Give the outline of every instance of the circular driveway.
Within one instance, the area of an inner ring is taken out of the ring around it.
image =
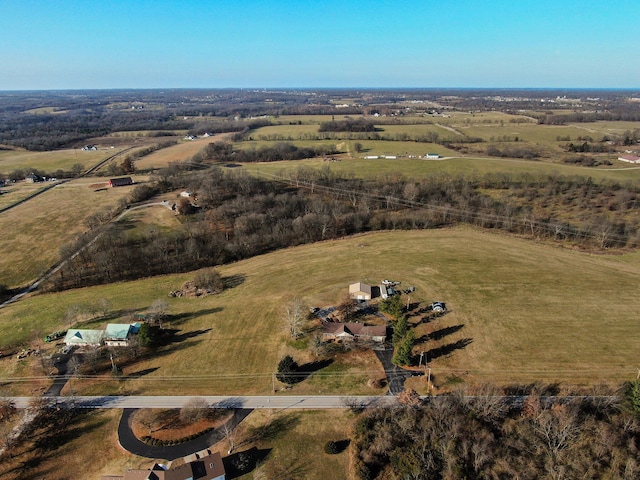
[[[222,428],[215,429],[187,442],[171,446],[154,446],[148,445],[137,438],[133,433],[131,426],[132,415],[139,409],[124,409],[118,428],[118,436],[120,445],[126,450],[136,455],[144,457],[171,460],[189,455],[197,451],[203,450],[218,442],[224,438],[224,434]],[[252,409],[235,409],[232,417],[227,421],[225,425],[232,429],[236,427],[247,416],[251,413]]]

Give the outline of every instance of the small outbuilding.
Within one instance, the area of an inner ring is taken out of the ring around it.
[[[634,155],[623,155],[619,157],[618,156],[618,160],[633,164],[640,163],[640,157],[638,157]]]
[[[121,178],[116,178],[110,179],[108,183],[110,188],[111,187],[116,187],[132,185],[134,183],[131,177],[119,177]]]
[[[372,286],[360,282],[349,285],[349,294],[352,299],[359,300],[370,300],[372,297]]]

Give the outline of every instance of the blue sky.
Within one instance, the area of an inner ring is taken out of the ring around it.
[[[592,0],[474,0],[318,1],[250,0],[242,1],[84,0],[0,0],[0,90],[27,89],[124,88],[315,87],[549,87],[640,88],[640,4],[635,0],[596,1]]]

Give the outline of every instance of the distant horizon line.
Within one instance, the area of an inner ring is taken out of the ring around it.
[[[229,87],[113,87],[91,88],[48,88],[20,89],[0,89],[0,93],[56,92],[79,92],[102,91],[130,91],[135,90],[154,91],[169,90],[173,91],[214,90],[289,91],[298,91],[345,90],[349,91],[368,90],[444,90],[460,91],[467,90],[489,91],[493,90],[516,91],[634,91],[640,91],[640,86],[636,87],[497,87],[449,87],[403,87],[399,86],[391,87],[374,86],[344,87],[337,86],[331,87],[271,87],[265,86],[257,87]]]

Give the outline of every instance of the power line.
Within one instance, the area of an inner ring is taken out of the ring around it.
[[[247,171],[262,176],[268,177],[275,181],[293,186],[329,194],[338,194],[354,198],[359,197],[414,209],[422,209],[436,212],[446,216],[455,216],[461,219],[467,218],[491,223],[514,224],[525,224],[536,230],[540,230],[557,235],[561,234],[579,238],[589,238],[599,240],[601,235],[606,235],[606,239],[615,240],[622,243],[628,241],[627,237],[608,232],[592,233],[564,224],[539,221],[532,218],[528,219],[509,217],[503,215],[487,212],[477,212],[449,206],[444,206],[408,200],[388,195],[379,195],[358,190],[320,185],[305,180],[289,179],[282,176],[253,170],[245,169]]]

